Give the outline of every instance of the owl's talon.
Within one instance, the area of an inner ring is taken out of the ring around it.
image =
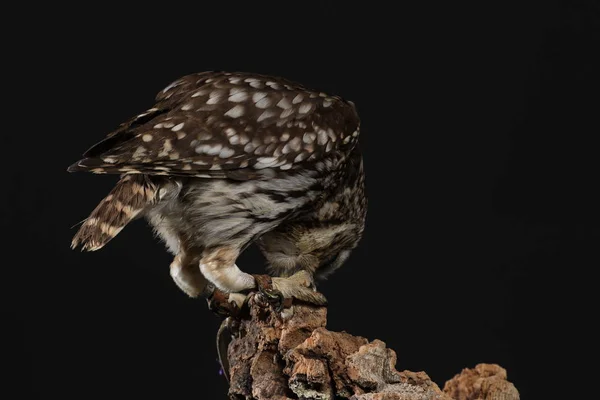
[[[123,123],[84,153],[84,157],[68,168],[69,172],[83,171],[121,176],[119,182],[83,222],[72,240],[72,247],[91,252],[102,248],[134,219],[144,217],[172,252],[176,253],[169,272],[177,286],[191,298],[201,296],[208,281],[230,294],[207,292],[209,308],[218,314],[229,315],[247,311],[241,292],[253,291],[252,295],[278,307],[287,307],[282,298],[324,306],[327,299],[314,288],[313,274],[327,276],[343,264],[362,237],[368,204],[365,189],[365,175],[359,141],[360,119],[354,103],[280,77],[239,72],[207,71],[179,77],[157,94],[155,106]],[[241,252],[255,242],[275,271],[283,273],[266,286],[236,266]],[[288,277],[299,268],[305,270]]]
[[[279,277],[272,278],[272,283],[275,288],[282,293],[286,299],[294,299],[298,301],[318,306],[325,306],[327,303],[327,299],[320,293],[316,291],[314,281],[312,275],[307,271],[300,271],[287,278]],[[284,304],[284,308],[289,306]]]
[[[283,294],[279,291],[273,288],[272,282],[272,278],[268,275],[252,275],[255,279],[256,285],[258,289],[258,293],[261,298],[262,296],[261,302],[265,305],[271,305],[278,313],[282,310],[284,306],[284,298]]]
[[[215,288],[212,292],[207,298],[208,308],[212,311],[218,315],[226,317],[230,316],[234,317],[240,314],[240,309],[236,303],[230,300],[230,294]]]
[[[266,297],[268,303],[273,307],[276,312],[280,312],[283,310],[284,306],[284,297],[282,293],[278,291],[274,290],[268,291],[270,290],[266,290],[259,293],[262,295]]]

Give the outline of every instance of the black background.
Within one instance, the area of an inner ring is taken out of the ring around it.
[[[9,398],[225,398],[227,384],[219,374],[213,339],[219,322],[202,301],[189,299],[169,280],[170,257],[143,221],[136,221],[100,252],[82,253],[68,249],[73,225],[85,218],[116,181],[113,177],[66,173],[67,166],[121,122],[153,105],[154,94],[181,75],[207,70],[249,71],[283,76],[356,102],[362,121],[361,139],[367,174],[369,213],[364,239],[347,264],[320,287],[330,301],[328,328],[383,340],[398,353],[398,370],[426,371],[440,386],[463,368],[482,362],[502,364],[524,399],[572,397],[585,376],[580,360],[594,360],[597,284],[593,274],[598,266],[598,147],[592,143],[598,134],[600,102],[600,15],[598,1],[560,1],[422,2],[418,5],[320,2],[195,3],[194,7],[164,3],[135,7],[80,6],[38,6],[25,12],[24,24],[6,35],[5,66],[16,70],[5,76],[10,106],[5,111],[2,225],[7,237],[2,275],[2,375]],[[264,262],[253,248],[238,263],[246,271],[260,271]]]

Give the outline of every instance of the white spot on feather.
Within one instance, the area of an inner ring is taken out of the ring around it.
[[[220,91],[215,91],[210,94],[209,98],[206,102],[206,104],[212,105],[217,104],[221,101],[222,97],[222,92]]]
[[[245,134],[244,135],[243,133],[239,135],[240,139],[240,144],[244,145],[248,143],[250,141],[249,137]]]
[[[331,141],[334,142],[336,141],[337,137],[334,132],[333,129],[329,128],[327,129],[327,133]]]
[[[268,97],[263,97],[263,98],[256,102],[255,106],[258,108],[265,109],[271,106],[272,104],[272,99]]]
[[[288,108],[290,109],[286,109],[281,112],[280,117],[281,118],[283,119],[288,117],[294,113],[295,111],[295,109],[293,108]]]
[[[206,154],[211,155],[215,155],[219,154],[222,148],[222,146],[221,144],[217,144],[215,145],[210,147],[206,152]]]
[[[226,147],[224,147],[219,153],[219,157],[222,158],[228,158],[235,154],[235,152],[233,149]]]
[[[200,154],[215,155],[219,154],[222,148],[221,144],[212,145],[206,144],[205,145],[201,145],[196,147],[195,149],[196,153]]]
[[[268,94],[264,92],[257,92],[253,94],[252,99],[253,102],[256,103],[266,97]]]
[[[238,105],[234,107],[225,113],[225,116],[233,118],[238,118],[244,115],[244,106],[243,106],[239,104]]]
[[[247,92],[245,90],[238,88],[232,88],[230,91],[230,95],[228,99],[229,101],[234,102],[242,102],[247,100],[249,96]]]
[[[301,153],[297,155],[294,160],[294,163],[297,163],[302,161],[307,158],[308,154],[306,153]]]
[[[192,98],[205,95],[210,91],[206,89],[202,89],[197,91],[191,96]]]
[[[324,130],[320,129],[318,132],[318,144],[320,145],[324,145],[328,140],[327,132]]]
[[[184,127],[184,123],[183,122],[176,125],[172,128],[170,129],[175,132],[176,132],[180,130]]]
[[[256,147],[252,142],[250,142],[246,144],[244,148],[244,151],[248,153],[252,153]]]
[[[272,110],[267,109],[258,117],[257,122],[260,122],[265,119],[276,116],[277,114]]]
[[[307,113],[311,110],[312,106],[313,105],[309,103],[305,103],[301,105],[298,110],[299,112],[299,113],[303,114]]]
[[[300,138],[296,137],[292,139],[291,139],[288,144],[292,150],[297,151],[301,149],[301,144],[302,142]]]
[[[235,129],[231,127],[229,127],[225,129],[225,132],[228,137],[235,135],[237,133]]]
[[[309,132],[310,133],[305,133],[303,136],[303,142],[308,144],[313,143],[317,136],[315,133]]]
[[[297,104],[302,102],[304,98],[304,96],[300,93],[298,93],[294,98],[292,101],[293,104]]]
[[[285,110],[289,109],[293,107],[292,103],[286,97],[282,97],[280,101],[277,103],[277,107],[281,108]]]
[[[256,164],[254,166],[255,168],[260,169],[270,167],[277,163],[278,158],[276,157],[259,157],[257,160]]]
[[[142,136],[142,140],[145,142],[149,142],[153,140],[153,136],[150,134],[145,134]]]
[[[162,92],[165,93],[169,90],[181,84],[182,82],[178,80],[170,84],[166,87],[164,88]]]

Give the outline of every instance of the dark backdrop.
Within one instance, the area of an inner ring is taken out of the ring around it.
[[[525,400],[576,390],[582,374],[581,359],[593,359],[597,285],[592,275],[598,264],[598,148],[591,142],[598,134],[600,47],[598,2],[590,1],[423,2],[419,5],[360,3],[296,2],[197,3],[193,7],[159,3],[132,8],[102,6],[38,6],[21,30],[6,33],[7,47],[14,51],[3,63],[18,70],[5,78],[7,87],[16,88],[4,113],[4,165],[2,222],[6,236],[1,285],[3,294],[2,339],[4,390],[19,390],[6,398],[225,398],[226,383],[218,373],[214,337],[219,322],[202,301],[189,299],[171,282],[167,268],[171,259],[143,221],[133,223],[99,253],[82,253],[69,250],[73,225],[85,218],[115,182],[115,177],[66,173],[66,168],[88,148],[123,121],[151,106],[156,93],[181,75],[206,70],[250,71],[284,76],[320,90],[338,94],[356,103],[362,120],[361,144],[364,151],[370,205],[365,237],[345,267],[320,286],[330,301],[329,328],[384,341],[398,353],[397,369],[425,370],[440,386],[460,370],[482,362],[502,364]],[[264,262],[253,248],[239,263],[244,270],[259,271]]]

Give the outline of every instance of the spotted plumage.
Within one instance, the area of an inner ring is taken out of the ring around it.
[[[121,179],[113,191],[98,205],[73,239],[73,246],[81,245],[86,250],[100,249],[129,222],[139,215],[147,219],[175,256],[170,272],[178,286],[192,297],[201,293],[207,280],[219,289],[229,292],[240,292],[256,287],[254,278],[238,269],[235,263],[240,253],[251,243],[257,243],[265,255],[273,272],[282,277],[301,271],[324,276],[342,264],[361,238],[366,211],[362,160],[357,143],[360,123],[354,104],[339,97],[312,90],[283,78],[247,73],[205,72],[180,78],[158,93],[154,106],[125,123],[87,151],[69,170],[122,175]],[[293,287],[296,280],[274,278],[273,285],[284,294],[318,302],[324,301],[313,289]]]
[[[84,154],[85,158],[72,166],[71,171],[86,170],[96,173],[152,173],[162,175],[176,176],[252,178],[255,170],[270,168],[289,170],[303,168],[303,163],[321,159],[334,152],[347,152],[354,147],[359,133],[359,120],[354,106],[338,97],[312,91],[292,82],[278,78],[238,73],[209,72],[186,76],[174,82],[158,94],[154,106],[123,125],[105,140],[92,147]]]

